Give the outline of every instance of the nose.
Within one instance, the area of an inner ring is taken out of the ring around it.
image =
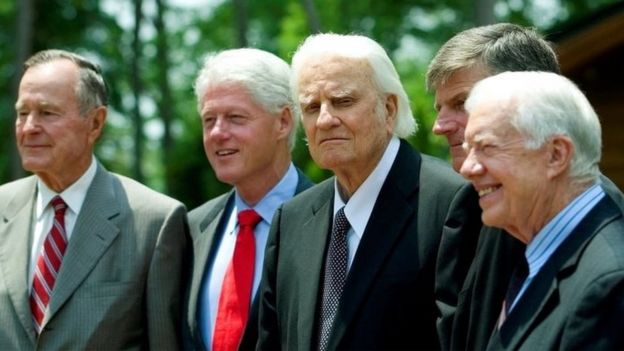
[[[28,113],[28,115],[24,116],[18,116],[16,123],[19,128],[20,124],[23,132],[27,132],[30,133],[39,130],[40,125],[38,124],[39,119],[31,112],[32,113]]]
[[[317,124],[316,122],[318,128],[327,129],[340,124],[340,122],[338,118],[334,116],[333,112],[330,109],[327,104],[322,104],[320,108],[319,115],[317,119]]]
[[[210,138],[213,138],[219,140],[226,139],[230,136],[229,130],[229,126],[225,118],[217,117],[213,126],[209,129],[208,134]]]
[[[467,155],[462,165],[461,164],[460,172],[464,178],[469,179],[478,175],[482,175],[485,169],[482,163],[478,159],[475,155],[473,151],[470,151]]]
[[[440,110],[434,123],[432,130],[434,134],[439,135],[443,135],[450,134],[457,129],[457,125],[450,116],[450,112],[444,107],[440,109]]]

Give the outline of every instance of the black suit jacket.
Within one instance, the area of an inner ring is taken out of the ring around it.
[[[188,263],[188,273],[185,303],[184,309],[183,338],[185,349],[201,350],[205,349],[198,327],[197,313],[198,309],[198,300],[206,269],[211,267],[222,237],[224,228],[228,220],[230,212],[234,202],[234,190],[229,192],[207,202],[189,213],[189,222],[191,235],[193,243],[193,251],[190,255],[193,262]],[[258,299],[256,294],[253,300],[247,325],[241,341],[240,350],[253,350],[256,344],[258,332]],[[300,193],[314,184],[297,168],[298,182],[295,194]]]
[[[450,346],[444,349],[457,350],[485,350],[501,312],[502,305],[513,269],[520,256],[524,255],[525,245],[501,229],[489,227],[483,227],[479,240],[476,255],[458,298],[458,304],[454,314],[449,314],[452,324],[452,329],[448,324],[439,329],[440,336]],[[624,196],[614,183],[605,177],[601,176],[602,187],[609,196],[620,209],[624,212]]]
[[[435,329],[436,310],[433,293],[435,264],[442,232],[448,230],[461,230],[462,223],[448,216],[463,206],[470,188],[445,162],[415,152],[408,143],[402,141],[398,154],[383,185],[360,242],[347,278],[331,336],[327,349],[379,350],[398,349],[434,349],[439,347]],[[334,177],[306,191],[283,205],[274,218],[267,246],[261,292],[259,350],[310,350],[316,347],[320,284],[333,216]]]
[[[496,328],[488,346],[488,350],[620,350],[624,348],[624,334],[622,330],[624,323],[624,219],[620,210],[609,197],[605,196],[585,217],[544,265],[509,314],[500,329]]]

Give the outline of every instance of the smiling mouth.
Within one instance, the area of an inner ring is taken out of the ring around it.
[[[501,187],[499,186],[492,186],[494,187],[489,187],[479,190],[478,193],[479,197],[482,197],[491,193],[499,189]]]
[[[236,153],[236,151],[234,150],[219,150],[214,153],[218,156],[226,156],[231,155]]]

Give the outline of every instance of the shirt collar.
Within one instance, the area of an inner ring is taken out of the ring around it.
[[[97,168],[97,163],[94,156],[90,165],[86,172],[75,182],[59,194],[48,188],[40,179],[37,180],[38,194],[36,204],[36,212],[37,220],[39,220],[52,199],[56,196],[60,195],[71,211],[76,214],[79,212],[86,197],[87,192],[95,176]]]
[[[291,162],[286,172],[279,182],[252,208],[263,218],[261,219],[267,223],[270,223],[275,212],[280,205],[294,196],[298,182],[298,174],[295,167]],[[236,190],[235,193],[235,206],[234,210],[237,212],[250,208],[240,196]]]
[[[535,237],[528,245],[525,253],[529,269],[529,277],[534,277],[562,243],[570,236],[572,232],[580,222],[595,206],[606,194],[600,185],[596,183],[575,198],[552,219],[541,229]]]
[[[381,159],[373,171],[351,197],[346,204],[346,206],[339,193],[337,179],[334,182],[334,205],[333,210],[335,216],[339,209],[345,206],[345,214],[356,235],[361,238],[365,229],[381,189],[397,156],[400,145],[399,139],[393,135]]]

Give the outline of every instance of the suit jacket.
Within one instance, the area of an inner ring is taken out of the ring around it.
[[[187,269],[191,272],[187,286],[184,311],[184,323],[183,328],[184,348],[201,350],[205,349],[198,327],[198,320],[197,316],[199,295],[205,273],[211,266],[223,234],[224,227],[227,223],[229,214],[234,202],[234,190],[231,191],[207,202],[189,213],[189,221],[191,232],[193,252],[192,257],[195,262]],[[258,299],[254,297],[249,316],[249,322],[246,327],[239,350],[254,350],[257,341]],[[298,182],[295,192],[297,194],[314,185],[301,171],[297,170],[298,176]]]
[[[463,224],[448,215],[463,207],[469,187],[445,162],[416,153],[406,141],[402,141],[398,154],[382,187],[350,268],[328,344],[328,349],[377,349],[434,349],[439,346],[435,330],[436,310],[433,293],[435,263],[441,236],[444,230],[460,230]],[[275,215],[267,245],[261,292],[259,350],[311,350],[317,346],[317,328],[321,279],[333,216],[334,179],[332,178],[304,192],[284,205]]]
[[[0,350],[53,349],[174,349],[179,347],[180,284],[182,255],[188,231],[184,205],[127,178],[108,172],[99,164],[95,176],[88,191],[68,244],[49,303],[50,316],[40,335],[36,336],[29,305],[29,292],[28,271],[32,237],[34,203],[36,198],[36,177],[32,176],[0,186],[0,314],[2,322],[0,329]]]
[[[524,255],[525,245],[501,229],[489,227],[483,227],[475,257],[458,299],[458,305],[452,317],[452,329],[439,329],[441,338],[446,339],[450,350],[485,350],[500,315],[505,294],[514,268],[520,257]],[[619,208],[624,211],[624,196],[617,187],[608,178],[601,176],[602,187]]]
[[[604,197],[587,215],[549,259],[528,287],[505,320],[500,329],[496,328],[488,346],[488,350],[620,350],[624,348],[624,334],[621,329],[624,324],[624,219],[621,211],[609,197]]]

